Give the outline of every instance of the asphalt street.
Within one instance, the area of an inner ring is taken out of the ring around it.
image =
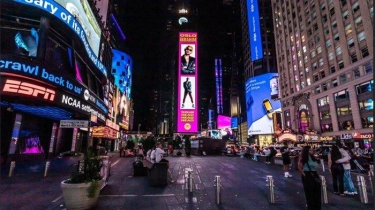
[[[170,162],[170,169],[173,175],[174,182],[165,187],[148,187],[147,177],[132,177],[132,163],[135,158],[120,158],[118,153],[109,153],[112,164],[111,173],[108,184],[101,190],[97,206],[93,209],[135,209],[155,210],[194,209],[234,209],[269,209],[274,210],[307,209],[301,179],[297,171],[291,170],[292,178],[284,178],[281,165],[269,165],[262,162],[256,162],[249,159],[237,157],[215,156],[166,157]],[[69,176],[69,165],[77,161],[82,157],[65,157],[63,158],[52,158],[48,160],[51,164],[47,177],[44,177],[45,161],[25,161],[21,163],[17,163],[13,175],[9,178],[9,164],[1,166],[0,201],[0,209],[50,209],[57,210],[66,209],[60,187],[60,182]],[[341,197],[333,194],[330,174],[327,170],[319,172],[327,179],[328,204],[323,204],[323,209],[374,209],[374,203],[371,188],[367,187],[369,203],[361,203],[359,195]],[[275,204],[270,204],[268,200],[269,192],[265,178],[270,175],[274,177],[275,191]],[[193,168],[194,191],[190,194],[187,188],[185,168]],[[215,176],[220,176],[221,184],[221,204],[216,203],[214,182]],[[356,177],[353,173],[353,181]],[[364,175],[367,181],[368,177]]]

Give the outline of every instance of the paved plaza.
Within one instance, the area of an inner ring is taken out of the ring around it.
[[[95,209],[99,209],[153,210],[205,209],[209,210],[224,209],[273,209],[277,210],[306,209],[303,188],[299,174],[293,168],[291,171],[293,178],[284,178],[281,165],[269,165],[262,162],[256,162],[249,159],[237,157],[213,156],[167,157],[170,162],[170,169],[173,175],[174,182],[165,187],[148,187],[147,177],[132,177],[132,166],[133,158],[119,158],[118,153],[110,153],[110,159],[112,163],[111,174],[108,183],[100,193],[99,201]],[[8,178],[9,164],[2,167],[0,189],[0,209],[47,209],[60,210],[65,208],[60,187],[60,182],[69,176],[68,165],[77,161],[79,157],[50,158],[51,166],[47,177],[43,177],[45,161],[27,161],[17,164],[12,177]],[[323,209],[359,209],[363,210],[374,209],[373,197],[370,187],[367,188],[369,200],[368,204],[361,203],[359,195],[342,197],[333,194],[330,173],[326,171],[319,172],[326,177],[328,184],[328,204],[323,204]],[[273,176],[275,184],[275,204],[269,204],[268,199],[269,193],[266,180],[267,175]],[[186,180],[185,168],[193,168],[194,189],[192,193],[188,192]],[[221,182],[221,204],[216,204],[214,182],[215,176],[220,176]],[[352,174],[354,179],[356,174]]]

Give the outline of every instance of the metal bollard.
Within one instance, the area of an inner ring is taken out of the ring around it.
[[[319,161],[321,161],[321,163],[323,172],[325,172],[325,168],[324,161],[323,159]]]
[[[13,173],[15,166],[15,161],[11,161],[11,163],[9,172],[9,176],[10,178],[13,174]]]
[[[320,176],[322,183],[322,187],[321,185],[322,189],[322,193],[323,201],[324,204],[328,204],[328,200],[327,187],[326,181],[324,176],[322,175],[320,175]]]
[[[274,188],[274,180],[272,176],[268,175],[267,178],[267,185],[269,189],[269,201],[272,205],[273,204],[275,203]]]
[[[46,177],[50,166],[50,161],[47,161],[46,164],[45,168],[44,177]]]
[[[371,188],[371,193],[374,194],[374,185],[373,181],[374,173],[374,169],[373,165],[370,165],[370,170],[368,171],[369,181]]]
[[[215,176],[215,180],[214,180],[215,182],[214,187],[215,185],[215,190],[216,204],[220,204],[221,202],[221,194],[220,187],[221,189],[220,180],[220,176]]]
[[[193,181],[192,170],[190,170],[192,169],[188,170],[188,192],[191,192],[189,193],[193,192]]]
[[[362,203],[368,203],[368,199],[366,186],[365,179],[362,175],[357,175],[357,179],[359,191],[360,197]]]

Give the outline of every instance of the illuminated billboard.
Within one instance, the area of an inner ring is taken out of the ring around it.
[[[198,41],[196,32],[179,32],[179,51],[178,58],[179,62],[178,69],[178,87],[177,128],[177,132],[189,132],[189,133],[198,131],[198,103],[197,99],[198,87]]]
[[[101,34],[101,29],[97,22],[89,4],[86,0],[55,0],[57,1],[49,0],[39,1],[19,0],[15,0],[15,2],[26,5],[38,8],[45,11],[50,13],[63,22],[77,34],[81,40],[90,59],[98,69],[103,75],[107,76],[107,71],[105,66],[98,58]]]
[[[217,120],[217,129],[219,129],[223,138],[232,138],[231,118],[231,117],[220,115],[218,115]]]
[[[272,96],[275,90],[274,82],[278,77],[278,73],[268,73],[256,77],[250,78],[246,81],[245,87],[246,89],[246,105],[248,128],[248,135],[266,134],[270,134],[274,132],[272,115],[274,112],[281,111],[281,105],[279,100],[272,100]]]
[[[247,0],[248,23],[249,33],[250,44],[251,54],[251,60],[254,61],[262,58],[263,56],[262,42],[261,37],[260,24],[259,15],[258,0]]]

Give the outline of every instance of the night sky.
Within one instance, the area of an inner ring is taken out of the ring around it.
[[[142,124],[141,130],[144,130],[150,122],[147,121],[151,102],[151,90],[157,88],[158,69],[154,66],[159,64],[155,61],[159,53],[164,53],[159,50],[162,32],[165,28],[166,22],[166,18],[163,14],[159,1],[149,0],[131,0],[129,1],[120,1],[121,14],[117,18],[126,37],[124,52],[130,55],[133,59],[133,78],[132,97],[135,105],[134,108],[135,112],[134,121],[134,130],[136,130],[138,124]],[[208,1],[200,1],[199,6],[199,17],[197,20],[197,24],[199,51],[199,86],[204,88],[208,95],[215,101],[214,59],[221,54],[225,46],[221,38],[224,32],[223,27],[231,24],[230,19],[226,18],[222,13],[218,13],[221,8],[218,0],[212,0]]]

